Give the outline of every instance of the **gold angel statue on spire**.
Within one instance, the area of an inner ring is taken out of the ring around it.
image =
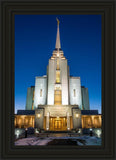
[[[57,22],[58,26],[60,22],[58,18],[56,18]]]

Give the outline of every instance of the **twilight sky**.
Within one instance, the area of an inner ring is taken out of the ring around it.
[[[67,58],[70,69],[70,76],[79,76],[81,79],[81,85],[87,87],[89,92],[90,109],[98,109],[101,114],[101,15],[15,15],[15,114],[18,109],[25,109],[26,101],[27,88],[35,85],[35,76],[41,76],[46,75],[46,71],[49,59],[52,55],[52,53],[55,47],[57,26],[56,17],[58,17],[60,21],[60,33],[61,47],[64,52],[64,56]]]

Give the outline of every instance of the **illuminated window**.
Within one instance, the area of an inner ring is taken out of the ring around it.
[[[42,89],[40,89],[40,97],[42,97]]]
[[[61,69],[59,67],[59,59],[57,57],[57,70]]]
[[[76,90],[74,88],[73,93],[74,97],[76,97]]]
[[[57,105],[61,105],[62,101],[61,103],[61,90],[55,90],[54,95],[54,104]]]
[[[97,128],[100,126],[99,119],[99,117],[95,117],[94,120],[94,127]]]
[[[60,83],[60,71],[56,71],[56,83]]]
[[[84,117],[84,128],[92,128],[92,121],[90,116],[86,117]]]

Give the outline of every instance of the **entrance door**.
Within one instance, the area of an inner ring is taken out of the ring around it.
[[[58,130],[59,129],[61,129],[61,123],[62,125],[61,120],[55,120],[54,123],[54,128]]]
[[[59,130],[57,131],[63,130],[67,130],[67,118],[65,117],[57,117],[59,118],[54,117],[50,117],[50,130],[57,130],[55,131]]]

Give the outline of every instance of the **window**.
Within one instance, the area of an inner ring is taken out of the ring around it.
[[[61,69],[59,67],[59,59],[57,57],[57,70]]]
[[[56,83],[60,83],[60,71],[56,71]]]
[[[57,105],[61,105],[62,101],[61,99],[62,99],[61,95],[62,97],[61,92],[61,90],[55,90],[54,95],[54,104]]]
[[[40,89],[40,97],[42,97],[42,89]]]
[[[73,96],[76,97],[76,91],[77,90],[73,89]]]

